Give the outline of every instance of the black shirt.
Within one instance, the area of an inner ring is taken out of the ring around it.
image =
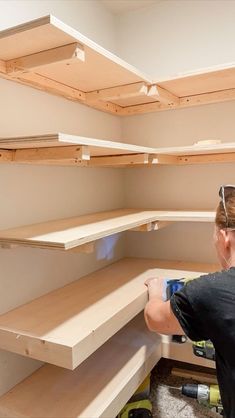
[[[171,298],[171,307],[185,333],[191,340],[196,341],[206,340],[210,339],[214,344],[216,355],[216,367],[222,402],[226,418],[235,418],[235,266],[228,270],[206,275],[200,277],[187,283],[181,290],[176,292]]]

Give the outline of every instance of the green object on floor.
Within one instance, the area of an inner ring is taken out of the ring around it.
[[[143,400],[127,403],[118,416],[118,418],[152,418],[152,406],[151,402],[147,399],[146,399],[144,400]]]
[[[152,418],[152,405],[149,399],[150,391],[150,374],[149,374],[135,392],[128,402],[124,407],[119,414],[117,418]]]

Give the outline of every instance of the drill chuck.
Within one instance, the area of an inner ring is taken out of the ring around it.
[[[197,399],[200,402],[206,402],[209,400],[210,396],[210,391],[208,386],[200,384],[186,384],[182,386],[182,394],[188,397]]]
[[[217,407],[222,406],[221,401],[220,393],[218,385],[209,385],[209,386],[201,384],[184,384],[181,389],[181,393],[186,396],[192,398],[197,399],[199,403],[208,404],[212,407]]]

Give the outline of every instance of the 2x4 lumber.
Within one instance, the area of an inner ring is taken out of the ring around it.
[[[162,154],[158,153],[160,154],[150,155],[149,160],[149,166],[154,165],[173,165],[177,163],[177,157],[173,155]]]
[[[178,368],[173,368],[171,372],[172,375],[175,376],[182,377],[190,380],[191,379],[201,382],[201,383],[218,384],[217,375],[216,377],[215,373],[201,372],[193,370]]]
[[[180,265],[180,270],[173,269],[177,263],[172,262],[171,269],[165,268],[166,263],[155,260],[126,258],[96,272],[82,278],[64,287],[51,292],[0,316],[0,348],[6,350],[73,370],[134,317],[143,310],[148,298],[145,282],[148,278],[160,276],[176,278],[200,276],[201,272],[197,272],[197,265],[193,265],[196,271],[183,271],[184,264]],[[201,265],[203,272],[210,267]],[[163,268],[158,268],[160,264]]]
[[[155,99],[161,103],[163,103],[169,106],[176,105],[176,106],[179,105],[181,99],[170,92],[163,88],[157,85],[152,85],[149,90],[148,95]]]
[[[90,154],[88,146],[63,146],[59,147],[35,148],[22,149],[16,150],[14,156],[14,162],[29,163],[54,163],[61,164],[65,163],[81,165],[81,164],[90,160]]]
[[[90,157],[89,147],[83,146],[81,148],[70,146],[71,147],[62,147],[42,148],[34,148],[14,150],[0,150],[0,163],[48,164],[49,165],[74,165],[84,167],[125,167],[129,168],[132,166],[146,166],[150,167],[153,165],[180,165],[203,164],[224,163],[235,162],[235,152],[223,153],[188,155],[163,155],[158,154],[157,156],[146,154],[118,155]]]
[[[115,87],[110,88],[101,90],[97,90],[89,93],[88,92],[86,96],[88,100],[93,101],[101,100],[104,101],[115,101],[121,99],[128,99],[134,97],[146,96],[148,92],[148,86],[143,82],[139,82],[133,84]]]
[[[107,156],[99,156],[91,158],[90,162],[88,164],[89,166],[94,167],[124,167],[134,165],[145,165],[149,164],[149,155],[147,154],[129,154],[131,155]]]
[[[3,163],[8,162],[12,162],[14,158],[14,151],[10,150],[0,149],[0,163],[3,162]]]
[[[27,73],[15,75],[14,80],[18,82],[55,95],[61,96],[69,100],[76,101],[87,105],[93,108],[113,114],[120,114],[121,107],[115,104],[111,103],[107,103],[100,101],[94,102],[87,99],[87,93],[84,92],[78,89],[64,84],[57,81],[34,72],[29,72]]]
[[[4,61],[0,59],[0,73],[1,73],[5,74],[6,72],[6,65],[5,61]]]
[[[235,162],[235,152],[230,152],[232,153],[211,154],[193,155],[187,155],[177,156],[176,158],[176,162],[175,164],[179,165],[200,164],[220,163],[224,163]]]
[[[147,331],[142,315],[137,317],[108,341],[73,372],[50,365],[45,365],[0,398],[0,417],[5,418],[36,418],[40,417],[47,418],[62,418],[66,417],[73,418],[108,418],[116,416],[161,357],[161,338],[156,334]]]
[[[229,89],[212,92],[206,92],[204,93],[191,96],[183,97],[180,100],[180,106],[181,108],[201,105],[215,103],[220,103],[228,101],[235,100],[235,88],[229,88]]]
[[[18,82],[52,94],[60,96],[73,101],[77,101],[83,103],[86,99],[86,94],[82,91],[78,89],[71,87],[57,81],[41,75],[34,72],[29,72],[27,73],[15,75],[14,80]]]
[[[71,43],[71,44],[43,51],[30,55],[10,60],[6,62],[6,66],[7,74],[13,75],[18,74],[22,72],[27,72],[34,71],[38,69],[43,66],[56,63],[64,63],[67,65],[69,65],[75,60],[85,61],[85,54],[83,46],[77,43]]]
[[[158,101],[154,102],[124,107],[119,110],[119,114],[123,116],[161,111],[184,108],[189,107],[209,104],[216,103],[220,103],[235,100],[235,88],[229,88],[229,89],[213,92],[207,93],[207,92],[191,96],[180,97],[178,102],[171,103],[171,104]]]
[[[33,247],[52,249],[62,249],[67,250],[107,236],[132,229],[152,222],[161,221],[200,222],[214,222],[215,215],[215,211],[165,211],[137,209],[120,209],[107,212],[103,212],[71,218],[63,219],[36,224],[0,231],[0,244],[14,244]]]

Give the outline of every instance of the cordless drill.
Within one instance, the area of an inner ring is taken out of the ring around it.
[[[219,387],[218,385],[214,385],[194,384],[184,384],[181,389],[181,393],[186,396],[192,398],[197,399],[199,403],[203,404],[210,407],[215,407],[217,412],[221,412],[223,408],[222,407],[221,398],[220,394]]]
[[[211,341],[207,340],[208,341],[203,341],[193,342],[193,352],[196,356],[215,361],[215,350],[213,345]],[[182,288],[185,284],[191,280],[195,280],[193,279],[187,279],[181,278],[183,279],[167,279],[166,282],[166,300],[169,300],[174,293]],[[173,335],[172,340],[174,342],[183,343],[186,341],[186,337],[184,336]]]

